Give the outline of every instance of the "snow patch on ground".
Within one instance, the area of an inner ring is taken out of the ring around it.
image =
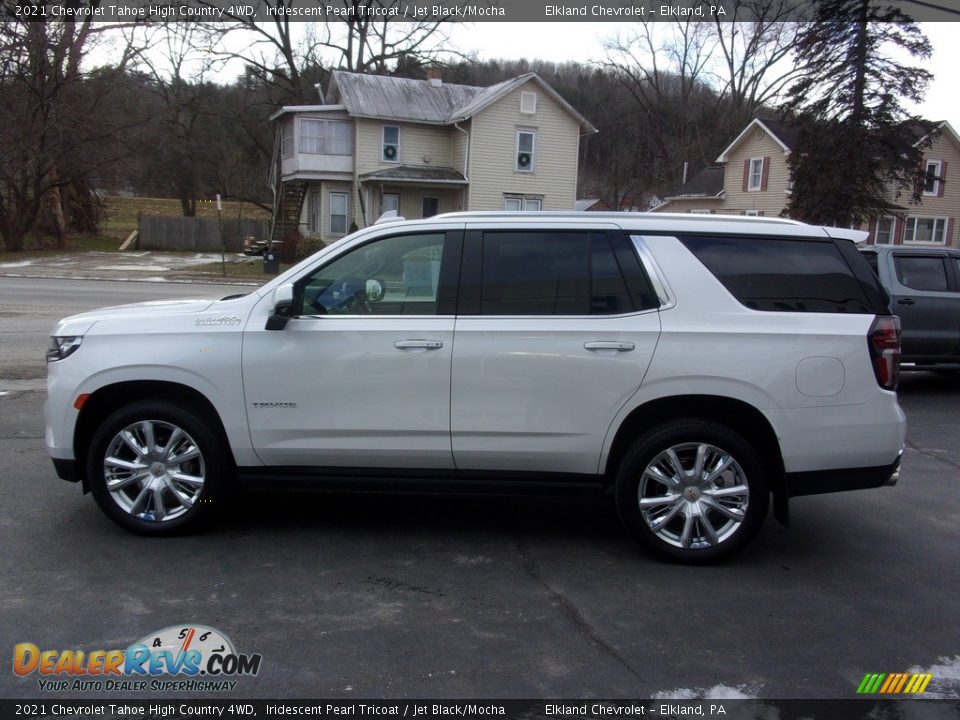
[[[948,657],[939,657],[937,663],[925,669],[915,665],[907,670],[911,673],[930,673],[933,677],[923,695],[915,697],[956,699],[960,697],[960,654],[952,658]]]
[[[34,261],[28,260],[12,262],[0,263],[0,268],[6,269],[7,268],[13,268],[26,267],[32,265]]]
[[[757,688],[746,685],[740,685],[732,687],[719,684],[709,688],[681,688],[669,691],[661,691],[653,694],[652,699],[681,700],[714,699],[720,700],[751,699],[757,699]]]
[[[154,265],[149,265],[130,264],[126,265],[100,265],[91,269],[101,271],[115,271],[160,272],[167,272],[171,270],[168,266]]]

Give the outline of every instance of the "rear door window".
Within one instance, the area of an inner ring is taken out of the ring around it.
[[[684,236],[679,239],[710,271],[740,303],[749,308],[761,311],[841,313],[871,313],[875,311],[858,279],[832,240],[820,240],[719,236]]]
[[[949,290],[946,263],[946,258],[933,256],[914,256],[894,255],[894,265],[897,277],[900,283],[909,288],[922,291],[945,292]]]
[[[590,303],[589,288],[589,250],[586,233],[508,232],[484,233],[482,253],[482,270],[480,315],[576,315],[589,314]]]
[[[621,235],[602,232],[547,230],[503,231],[468,232],[464,250],[464,273],[460,299],[460,314],[537,316],[560,315],[615,315],[657,307],[655,296],[635,254],[629,249]]]

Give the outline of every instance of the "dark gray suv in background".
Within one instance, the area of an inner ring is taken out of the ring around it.
[[[874,246],[861,249],[889,295],[891,311],[900,317],[902,330],[902,362],[919,365],[960,364],[960,250],[948,248],[897,246]]]

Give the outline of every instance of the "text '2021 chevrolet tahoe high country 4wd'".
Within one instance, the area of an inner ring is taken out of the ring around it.
[[[791,496],[874,487],[895,481],[906,425],[895,397],[900,330],[872,271],[852,242],[863,234],[781,220],[644,214],[465,213],[374,225],[330,246],[247,296],[133,305],[68,317],[56,327],[49,352],[46,444],[61,477],[81,481],[112,520],[133,531],[162,535],[203,523],[235,481],[315,480],[336,487],[526,487],[612,488],[623,524],[640,541],[667,558],[694,562],[715,559],[740,547],[759,530],[772,495],[776,515],[784,521]]]

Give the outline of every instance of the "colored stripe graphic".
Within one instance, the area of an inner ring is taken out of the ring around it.
[[[884,674],[879,674],[875,673],[865,675],[860,685],[857,690],[857,693],[862,694],[870,694],[876,692],[885,676]]]
[[[918,694],[924,692],[932,679],[932,674],[928,673],[868,673],[863,678],[856,690],[857,694],[871,694],[875,693],[886,694]]]

